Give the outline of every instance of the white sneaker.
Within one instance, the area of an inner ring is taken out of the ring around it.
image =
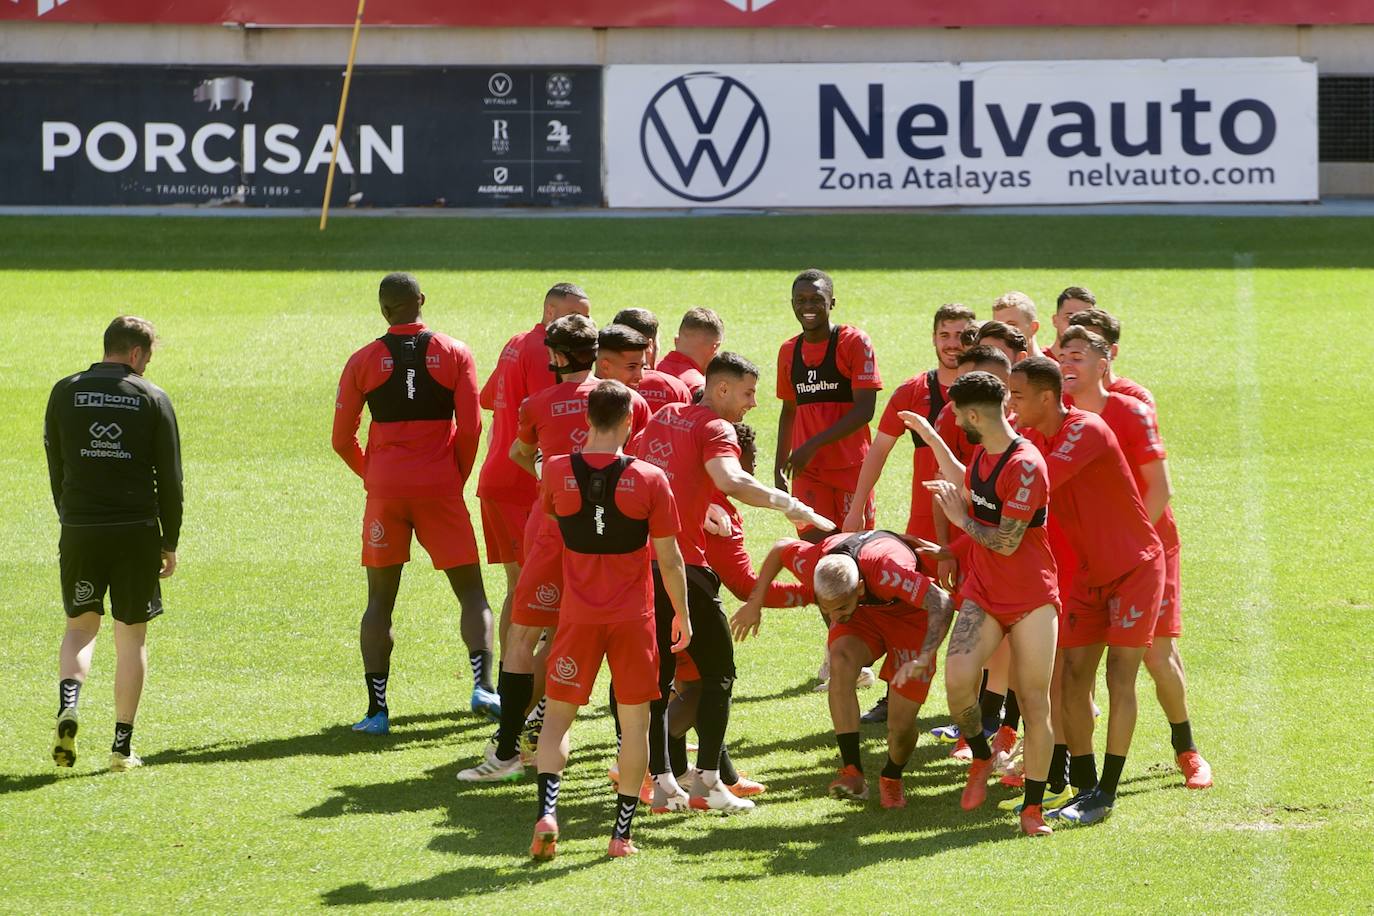
[[[877,681],[876,675],[871,667],[862,667],[856,680],[856,689],[866,689],[874,685]]]
[[[722,812],[727,815],[753,809],[755,805],[751,800],[735,796],[722,781],[717,781],[715,785],[708,788],[705,792],[705,800],[708,809]]]
[[[110,757],[110,767],[111,771],[118,772],[140,767],[144,765],[143,760],[133,753],[126,755],[112,751]]]
[[[508,760],[502,760],[496,756],[496,745],[490,741],[484,751],[484,760],[477,766],[460,771],[457,775],[458,781],[471,782],[488,782],[507,781],[519,779],[524,775],[524,769],[519,752]]]
[[[690,796],[680,788],[676,793],[669,792],[655,782],[650,810],[654,814],[660,814],[672,812],[687,811],[691,809]]]

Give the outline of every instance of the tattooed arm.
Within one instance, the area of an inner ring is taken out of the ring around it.
[[[901,667],[894,676],[893,685],[900,687],[909,679],[929,680],[933,674],[932,662],[949,629],[954,613],[953,603],[949,595],[935,584],[931,584],[927,590],[922,604],[928,615],[926,637],[917,657]]]
[[[988,549],[1007,557],[1016,551],[1029,527],[1029,521],[1024,519],[1012,519],[1004,515],[999,526],[995,529],[980,522],[968,515],[964,496],[960,488],[947,481],[926,481],[926,487],[933,492],[936,500],[951,523],[960,527],[976,542]]]

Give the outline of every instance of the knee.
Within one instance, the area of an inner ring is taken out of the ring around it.
[[[1106,679],[1109,689],[1115,691],[1123,690],[1134,691],[1140,660],[1139,656],[1109,655],[1106,666]]]
[[[838,675],[850,675],[856,677],[859,670],[863,665],[863,660],[859,652],[852,647],[841,644],[831,646],[829,650],[829,660],[832,677]]]
[[[972,690],[976,691],[981,678],[982,667],[974,664],[970,655],[948,656],[944,668],[944,674],[946,690],[960,693]]]

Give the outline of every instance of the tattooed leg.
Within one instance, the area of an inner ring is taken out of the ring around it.
[[[948,704],[955,722],[977,757],[984,759],[992,755],[982,734],[982,719],[978,696],[983,665],[1002,640],[1003,635],[1000,625],[974,602],[966,600],[962,603],[950,640],[946,658],[945,677]]]

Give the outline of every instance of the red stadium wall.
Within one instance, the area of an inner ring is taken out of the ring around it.
[[[904,0],[688,0],[518,0],[452,3],[447,0],[395,0],[374,3],[367,17],[368,24],[482,27],[728,27],[820,26],[858,28],[883,27],[1205,25],[1317,25],[1374,23],[1374,3],[1369,0],[1094,0],[976,0],[917,3]],[[0,0],[0,19],[98,23],[254,24],[264,26],[352,25],[356,6],[350,0],[77,0]]]

